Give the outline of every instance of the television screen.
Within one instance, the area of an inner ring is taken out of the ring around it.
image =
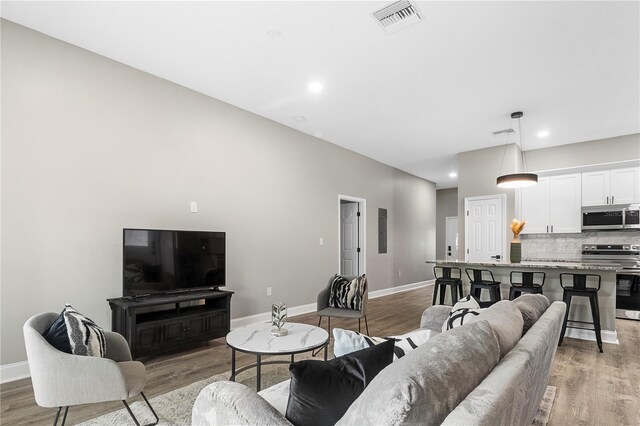
[[[225,286],[225,232],[180,231],[163,230],[123,229],[123,296],[132,296],[164,292]]]

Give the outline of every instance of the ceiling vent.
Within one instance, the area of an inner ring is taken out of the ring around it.
[[[409,1],[401,0],[390,4],[377,11],[373,12],[373,16],[387,33],[390,34],[398,31],[422,20],[421,14],[415,4]]]
[[[515,130],[511,128],[509,128],[507,129],[495,131],[494,130],[493,135],[497,135],[515,133]]]

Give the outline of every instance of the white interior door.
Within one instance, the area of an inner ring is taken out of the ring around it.
[[[474,197],[465,199],[465,230],[466,260],[470,262],[499,262],[504,259],[505,235],[504,210],[505,200],[505,196],[489,196],[485,197]]]
[[[446,260],[458,260],[458,217],[445,217],[446,238],[445,242],[446,246],[445,256]]]
[[[359,205],[357,202],[340,203],[341,213],[341,222],[340,245],[341,249],[340,274],[346,276],[359,275],[359,261],[358,257],[359,237],[358,209]]]

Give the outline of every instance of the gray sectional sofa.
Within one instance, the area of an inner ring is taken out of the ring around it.
[[[545,391],[557,346],[565,309],[563,301],[550,304],[542,295],[524,295],[514,301],[502,301],[483,311],[472,322],[442,333],[442,326],[452,308],[447,306],[430,306],[422,316],[421,327],[431,329],[440,333],[424,344],[393,363],[379,373],[339,421],[337,425],[437,425],[530,425]],[[192,411],[192,424],[203,425],[244,424],[259,425],[291,425],[284,416],[288,398],[289,380],[257,393],[243,385],[232,382],[216,382],[203,389],[197,398]]]

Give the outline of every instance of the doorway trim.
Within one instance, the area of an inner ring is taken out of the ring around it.
[[[502,234],[503,256],[501,260],[507,260],[507,236],[506,225],[507,221],[506,214],[506,203],[507,199],[506,194],[492,194],[492,195],[465,197],[463,214],[464,222],[464,260],[468,262],[468,253],[467,249],[468,239],[468,222],[467,218],[468,204],[469,201],[475,201],[489,199],[500,199],[502,206],[502,216],[503,220],[502,227]]]
[[[342,243],[341,238],[341,226],[342,222],[341,215],[341,200],[359,203],[361,216],[360,216],[359,235],[360,233],[359,242],[361,249],[359,259],[359,265],[360,275],[366,274],[366,204],[366,199],[342,194],[338,194],[337,212],[338,234],[338,251],[337,255],[338,261],[338,274],[341,270],[341,247]]]
[[[455,260],[459,259],[459,216],[446,216],[445,219],[445,260],[449,260],[447,253],[449,251],[447,248],[447,241],[451,220],[455,219],[456,225],[456,233],[458,242],[458,246],[456,247],[456,251]]]

